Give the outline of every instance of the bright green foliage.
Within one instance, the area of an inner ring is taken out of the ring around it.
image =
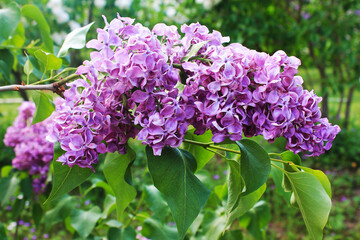
[[[309,233],[312,239],[322,239],[323,235],[323,229],[327,222],[331,207],[331,200],[329,196],[317,178],[311,174],[306,172],[285,172],[285,174],[288,178],[294,193],[295,198],[300,210]]]
[[[120,154],[116,152],[114,153],[108,153],[106,157],[103,170],[105,178],[111,187],[114,192],[116,197],[117,211],[118,220],[120,221],[122,214],[125,209],[129,204],[136,196],[136,189],[127,182],[126,179],[130,172],[130,167],[136,156],[135,152],[129,147],[125,155]]]
[[[88,211],[86,211],[75,209],[71,212],[70,218],[71,222],[71,226],[76,230],[81,238],[84,239],[91,233],[97,222],[100,219],[101,215],[101,211],[99,207],[95,206]]]
[[[40,49],[36,51],[35,52],[34,54],[35,56],[43,66],[45,70],[43,71],[50,70],[56,70],[62,67],[62,60],[54,55],[54,54],[46,52]]]
[[[310,168],[305,167],[301,167],[302,170],[311,174],[316,177],[323,187],[326,192],[329,196],[331,199],[332,195],[331,186],[330,182],[328,178],[323,172],[319,170],[315,170]]]
[[[255,142],[248,139],[244,139],[236,142],[241,150],[240,165],[240,169],[241,175],[244,180],[246,189],[244,194],[248,194],[255,191],[263,185],[267,180],[269,176],[271,170],[270,161],[269,157],[266,151],[259,145]]]
[[[29,77],[30,75],[33,71],[33,66],[28,56],[27,55],[27,59],[24,66],[24,72],[27,76],[27,84],[29,84]]]
[[[196,160],[197,164],[197,170],[199,170],[203,168],[206,164],[214,155],[214,153],[207,150],[200,146],[184,142],[184,149],[188,151],[193,155]],[[207,131],[203,134],[202,135],[198,135],[194,134],[195,129],[191,129],[193,130],[189,130],[185,136],[185,139],[192,140],[200,142],[205,143],[211,142],[212,135],[211,131]]]
[[[165,197],[176,223],[178,231],[178,239],[183,239],[187,230],[196,217],[207,200],[210,194],[209,190],[195,177],[194,173],[196,169],[196,161],[192,155],[187,151],[175,148],[164,148],[161,156],[154,156],[151,148],[147,146],[146,151],[149,170],[155,186]]]
[[[20,10],[16,3],[11,3],[7,8],[1,9],[0,10],[0,44],[6,40],[7,40],[10,35],[14,32],[18,25],[19,24],[21,15]]]
[[[53,41],[50,35],[50,28],[44,16],[39,8],[34,5],[28,4],[30,5],[25,5],[23,6],[21,11],[22,15],[35,21],[37,24],[40,31],[41,37],[44,44],[44,45],[43,49],[48,52],[53,53]]]
[[[85,26],[74,30],[66,36],[66,37],[63,44],[60,49],[57,56],[60,57],[65,57],[67,54],[69,49],[71,48],[76,49],[80,49],[84,47],[86,42],[86,37],[87,33],[94,22],[91,23]]]
[[[44,204],[48,203],[48,202],[57,198],[64,194],[69,192],[89,178],[93,173],[92,169],[86,168],[81,168],[78,166],[74,166],[71,168],[68,166],[56,161],[64,152],[60,147],[59,144],[55,144],[54,146],[53,177],[53,186],[50,195]]]
[[[55,109],[55,108],[52,102],[52,96],[51,96],[40,91],[34,91],[33,94],[33,100],[36,106],[36,108],[32,122],[32,124],[35,124],[44,120],[48,118],[52,113]]]
[[[298,165],[301,166],[301,160],[299,156],[290,151],[287,151],[280,154],[281,159],[291,163],[283,163],[283,167],[286,171],[291,172],[297,172],[300,170],[294,165]],[[290,192],[292,188],[290,183],[289,180],[285,174],[283,177],[283,187],[286,192]]]

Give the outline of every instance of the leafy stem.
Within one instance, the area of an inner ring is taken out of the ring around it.
[[[67,72],[76,70],[78,68],[65,68],[64,70],[57,74],[49,78],[41,80],[30,85],[35,85],[46,82],[55,80],[65,73]]]

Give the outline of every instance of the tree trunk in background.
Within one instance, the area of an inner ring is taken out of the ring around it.
[[[16,71],[12,70],[13,76],[14,74],[15,82],[15,83],[20,85],[22,84],[21,75],[18,71]],[[21,96],[24,100],[24,101],[28,101],[29,99],[25,91],[24,90],[20,90],[17,92],[19,92]]]
[[[356,83],[354,84],[353,84],[351,88],[350,87],[346,103],[345,118],[343,126],[345,130],[346,129],[347,129],[349,124],[350,116],[350,110],[353,94],[357,86],[357,83]]]
[[[327,84],[328,84],[327,77],[325,70],[325,67],[321,65],[319,65],[318,68],[320,74],[321,80],[321,87],[323,92],[324,92],[322,98],[323,98],[322,103],[321,112],[322,110],[322,116],[324,117],[328,117],[328,91],[326,90],[325,92],[324,89],[327,89]]]
[[[341,111],[343,103],[344,95],[344,90],[342,90],[340,96],[340,101],[339,103],[337,112],[336,117],[336,121],[339,122],[340,120]]]

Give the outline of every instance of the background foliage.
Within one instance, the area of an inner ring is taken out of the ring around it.
[[[11,1],[5,0],[0,3],[0,7],[7,10],[8,15],[0,11],[0,85],[30,83],[53,76],[56,70],[61,70],[66,67],[76,67],[89,57],[89,51],[70,49],[67,57],[59,57],[58,52],[68,32],[93,22],[87,38],[94,38],[97,27],[103,27],[102,13],[112,20],[117,14],[136,18],[138,22],[150,27],[159,22],[177,25],[197,21],[230,37],[232,42],[239,42],[250,48],[271,53],[281,49],[300,58],[303,66],[300,74],[304,77],[305,86],[323,96],[322,111],[333,122],[340,124],[343,130],[335,140],[333,148],[321,157],[304,159],[303,165],[324,170],[332,182],[333,206],[329,222],[325,229],[325,239],[358,239],[360,235],[359,215],[360,203],[359,139],[360,125],[359,115],[360,103],[359,83],[360,71],[360,50],[358,44],[360,40],[360,2],[353,0],[333,0],[329,1],[315,0],[278,1],[222,0],[144,1],[136,0],[116,1],[110,0],[66,1],[57,0]],[[22,173],[10,167],[14,155],[11,149],[4,147],[2,140],[0,146],[1,187],[0,240],[6,234],[20,239],[35,236],[54,239],[68,238],[93,239],[106,236],[110,239],[128,239],[145,237],[155,239],[175,239],[177,232],[172,215],[166,202],[166,187],[161,193],[151,184],[162,185],[148,170],[144,171],[146,150],[140,145],[135,145],[136,159],[128,159],[128,164],[133,164],[132,196],[136,198],[118,219],[115,210],[117,193],[112,190],[111,172],[106,177],[98,171],[70,194],[44,205],[45,196],[36,197],[27,189],[30,180],[26,173]],[[246,214],[239,218],[234,229],[243,229],[226,232],[222,239],[257,238],[304,239],[306,230],[297,210],[284,205],[291,196],[278,187],[277,171],[272,170],[264,197]],[[202,168],[194,174],[206,185],[200,191],[211,195],[188,232],[188,238],[198,239],[221,236],[222,224],[226,223],[224,202],[228,187],[223,185],[226,179],[227,164],[222,159],[209,155]],[[17,115],[16,108],[21,100],[29,98],[29,92],[1,93],[0,112],[0,139],[4,136],[6,129]],[[259,138],[255,138],[268,152],[284,150],[284,144],[281,139],[270,145]],[[111,156],[97,166],[104,171],[111,171]],[[294,175],[288,175],[295,181],[300,180]],[[183,171],[193,171],[190,166]],[[50,186],[45,195],[50,195]],[[128,186],[125,180],[122,185]],[[209,165],[205,163],[211,158]]]

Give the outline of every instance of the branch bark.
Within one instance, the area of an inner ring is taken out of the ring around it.
[[[72,74],[57,82],[51,83],[53,84],[37,85],[19,85],[21,84],[16,85],[0,86],[0,92],[7,91],[16,91],[35,90],[47,90],[52,91],[63,97],[63,91],[65,90],[62,86],[68,82],[76,79],[80,76],[76,74]]]

